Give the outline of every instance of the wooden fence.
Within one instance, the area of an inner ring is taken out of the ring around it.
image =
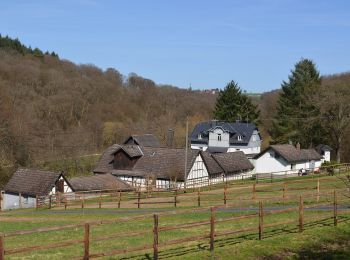
[[[242,185],[227,183],[221,186],[217,185],[213,191],[210,187],[205,189],[197,188],[198,189],[179,190],[163,191],[159,190],[155,191],[139,192],[123,192],[116,190],[85,192],[53,195],[46,197],[37,197],[37,208],[44,207],[52,208],[57,207],[62,209],[75,208],[101,208],[105,207],[120,208],[141,208],[145,206],[156,205],[160,207],[196,206],[200,207],[203,203],[215,205],[227,204],[229,202],[233,202],[237,204],[250,203],[260,200],[267,201],[280,201],[287,202],[294,199],[299,195],[290,193],[294,191],[307,191],[306,196],[313,197],[318,201],[331,189],[323,186],[323,181],[326,185],[329,177],[321,178],[290,180],[287,182],[263,183],[261,182]],[[239,189],[247,194],[246,196],[232,196],[229,188]],[[309,187],[293,187],[294,184],[303,184],[312,185]],[[260,196],[265,192],[274,192],[273,196]],[[281,195],[276,195],[277,191]]]
[[[263,202],[259,201],[259,206],[257,211],[250,214],[241,215],[216,219],[216,212],[222,208],[229,209],[228,205],[222,205],[214,207],[210,207],[210,217],[208,220],[171,225],[161,225],[161,217],[170,213],[161,213],[153,215],[153,241],[147,245],[137,246],[130,248],[114,250],[107,252],[91,253],[91,242],[108,240],[117,238],[121,239],[129,237],[140,237],[150,233],[150,230],[126,232],[116,234],[108,236],[98,237],[92,239],[90,234],[93,227],[97,225],[112,224],[118,225],[118,223],[127,222],[133,220],[144,220],[151,217],[150,215],[113,220],[89,222],[80,224],[42,228],[4,233],[0,234],[0,260],[4,260],[6,256],[22,253],[28,253],[40,250],[44,250],[58,248],[63,248],[75,245],[82,245],[84,250],[84,255],[75,259],[89,259],[101,257],[126,254],[153,249],[153,258],[158,260],[159,249],[173,245],[178,245],[188,242],[199,241],[208,239],[210,251],[214,251],[215,247],[215,239],[224,236],[230,236],[238,234],[254,233],[258,235],[259,240],[264,239],[264,233],[267,228],[297,224],[298,232],[303,232],[305,228],[305,222],[304,209],[316,209],[322,207],[324,213],[331,213],[331,216],[322,216],[319,212],[317,218],[309,219],[312,223],[316,221],[333,219],[333,226],[337,226],[338,222],[347,220],[349,218],[339,219],[338,213],[349,214],[350,212],[339,211],[338,204],[345,201],[349,203],[349,198],[343,199],[337,198],[343,194],[339,194],[334,190],[332,193],[332,201],[327,203],[310,205],[304,206],[304,196],[299,196],[298,200],[299,204],[297,207],[291,207],[283,209],[271,210],[265,210]],[[77,228],[84,228],[84,235],[80,239],[57,242],[53,244],[41,245],[33,245],[28,247],[6,248],[6,238],[11,237],[70,229],[75,229]],[[196,236],[184,237],[163,242],[159,242],[161,234],[166,231],[197,228],[202,226],[207,226],[210,231]],[[226,229],[223,231],[217,231],[215,226],[219,223],[228,222],[236,222],[245,219],[255,219],[259,220],[257,226],[247,227],[240,229]],[[289,212],[298,212],[298,217],[287,221],[265,225],[264,223],[269,216],[282,214]],[[330,205],[332,208],[323,208]],[[174,214],[181,214],[180,212]]]

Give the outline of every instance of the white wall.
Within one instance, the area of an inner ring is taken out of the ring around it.
[[[324,154],[324,161],[329,162],[331,160],[330,155],[331,155],[330,151],[325,151]]]
[[[191,149],[198,150],[206,151],[208,148],[208,146],[203,144],[191,144]]]
[[[221,128],[215,128],[213,131],[209,132],[209,139],[208,146],[211,147],[229,147],[229,134],[228,132],[224,132]],[[218,136],[221,135],[221,140],[222,141],[218,140]]]
[[[3,195],[3,209],[7,210],[9,209],[28,208],[32,208],[36,206],[36,198],[31,197],[22,195],[20,200],[19,194],[5,193]],[[20,204],[21,201],[21,206]]]
[[[64,180],[64,193],[68,193],[73,192],[69,185],[67,183],[62,176],[61,176],[59,180]],[[49,195],[53,195],[56,194],[57,190],[56,191],[56,187],[53,187],[49,194]]]
[[[241,151],[246,154],[259,154],[260,152],[260,146],[256,147],[239,146],[230,146],[230,147],[227,152],[232,152]]]
[[[287,163],[282,157],[278,158],[275,158],[275,152],[270,149],[269,149],[262,155],[257,159],[253,161],[253,163],[255,167],[255,173],[266,173],[283,171],[290,170],[290,164]]]
[[[257,159],[251,161],[254,164],[255,168],[254,172],[258,174],[259,173],[267,173],[284,174],[295,173],[299,171],[301,169],[310,169],[312,165],[312,161],[308,161],[300,162],[293,164],[291,164],[287,162],[281,157],[277,155],[277,159],[276,157],[276,153],[271,149],[269,149],[262,155]],[[314,161],[314,168],[315,170],[321,166],[321,160],[316,160],[318,161]]]

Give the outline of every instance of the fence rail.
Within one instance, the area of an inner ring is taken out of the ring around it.
[[[269,228],[288,225],[294,225],[302,233],[306,228],[305,224],[313,223],[316,221],[333,219],[333,225],[336,226],[341,221],[346,221],[338,216],[341,213],[350,215],[350,211],[344,212],[344,210],[339,211],[338,208],[340,201],[344,201],[342,194],[334,190],[331,195],[332,199],[328,204],[320,203],[308,206],[304,206],[304,196],[299,196],[298,201],[298,206],[279,210],[272,210],[264,209],[264,203],[260,200],[258,209],[254,213],[228,217],[217,218],[216,213],[222,209],[229,209],[228,205],[221,205],[214,207],[210,207],[210,217],[206,220],[172,225],[162,224],[161,216],[173,214],[171,213],[163,213],[144,216],[139,216],[129,219],[125,218],[121,219],[105,221],[97,221],[77,224],[73,225],[59,226],[29,230],[10,232],[0,234],[0,260],[3,260],[8,255],[58,248],[62,248],[75,245],[82,245],[84,250],[84,255],[76,259],[89,259],[107,256],[126,254],[153,249],[153,258],[158,260],[158,255],[159,249],[176,244],[182,244],[186,242],[204,240],[209,239],[210,252],[215,250],[215,238],[222,236],[226,236],[250,232],[257,234],[259,239],[263,239],[265,230]],[[48,232],[71,229],[83,227],[84,233],[81,239],[57,242],[53,244],[43,245],[34,245],[25,247],[11,248],[6,247],[6,238],[44,232]],[[91,238],[91,229],[96,225],[112,224],[117,225],[122,222],[128,222],[137,219],[142,219],[149,220],[153,217],[153,230],[143,230],[134,232],[126,232],[122,234],[109,235]],[[91,253],[91,242],[101,241],[118,238],[135,237],[140,237],[153,233],[153,240],[150,244],[129,248],[97,253]],[[160,237],[163,232],[192,228],[197,228],[207,226],[210,231],[199,235],[170,240],[159,243]],[[221,231],[216,231],[217,224],[225,222],[235,222],[247,219],[255,219],[259,220],[252,226],[239,229],[228,229]],[[265,224],[266,220],[269,216],[274,216],[290,212],[298,212],[297,217],[292,220],[285,221],[269,224]],[[316,218],[314,217],[307,219],[304,214],[305,209],[320,208],[326,205],[332,206],[321,211]],[[345,196],[345,201],[349,203],[349,198]],[[183,212],[175,214],[183,214]],[[324,215],[327,215],[326,219]]]
[[[335,187],[328,186],[327,182],[335,177],[333,177],[302,179],[283,181],[272,183],[255,182],[248,184],[237,184],[229,183],[219,186],[214,190],[207,188],[202,189],[182,190],[159,191],[149,192],[123,192],[116,190],[101,191],[74,193],[52,195],[48,197],[37,197],[37,208],[52,208],[54,207],[67,210],[69,208],[101,208],[105,207],[120,208],[140,208],[151,205],[157,205],[157,207],[172,207],[176,208],[180,206],[196,206],[200,207],[204,204],[212,204],[213,206],[223,204],[238,204],[251,203],[259,200],[272,202],[281,200],[286,203],[298,196],[294,191],[307,191],[306,196],[313,197],[318,201]],[[236,196],[237,190],[246,191],[250,191],[251,196]],[[264,193],[272,193],[272,195],[264,195]],[[280,195],[276,195],[277,191]]]

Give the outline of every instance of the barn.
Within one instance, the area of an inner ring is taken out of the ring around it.
[[[4,188],[3,199],[3,203],[2,208],[5,209],[28,208],[36,207],[36,200],[37,196],[46,196],[55,194],[60,193],[64,193],[73,192],[74,190],[71,185],[62,172],[57,172],[45,171],[34,169],[18,169],[13,175],[9,181]]]
[[[246,157],[243,152],[235,152],[227,154],[211,154],[198,150],[187,150],[187,159],[185,149],[164,148],[156,147],[143,147],[136,145],[121,145],[115,144],[106,149],[97,164],[94,170],[94,174],[105,174],[110,173],[127,182],[134,187],[153,187],[163,189],[204,186],[210,184],[212,179],[214,183],[248,176],[246,173],[252,170],[253,166]]]

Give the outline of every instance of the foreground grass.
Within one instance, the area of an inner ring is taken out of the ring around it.
[[[239,259],[273,257],[280,254],[293,257],[299,254],[312,254],[310,250],[325,242],[330,245],[334,242],[340,245],[348,243],[350,231],[350,212],[339,214],[340,220],[347,221],[341,223],[335,228],[331,219],[321,220],[315,222],[314,218],[331,216],[330,212],[318,211],[305,211],[305,231],[300,234],[297,227],[298,217],[298,212],[293,212],[276,215],[266,215],[263,222],[266,225],[293,220],[293,223],[276,227],[266,228],[264,232],[264,239],[259,242],[257,233],[258,217],[215,224],[217,232],[253,227],[257,230],[242,234],[216,238],[214,255],[208,249],[209,239],[199,241],[192,241],[176,246],[160,248],[160,259],[178,258],[191,259],[207,259],[213,257],[217,259],[231,259],[233,253]],[[132,220],[128,222],[119,222],[111,224],[95,225],[91,226],[91,253],[108,252],[112,250],[131,248],[146,245],[152,245],[153,239],[152,231],[153,225],[153,219],[151,215],[143,220]],[[0,230],[6,233],[15,230],[22,230],[84,222],[92,219],[107,220],[136,216],[130,213],[110,214],[109,209],[103,209],[96,215],[96,210],[86,211],[83,216],[78,210],[61,215],[55,214],[43,219],[44,214],[32,214],[30,220],[24,221],[0,221]],[[9,249],[37,245],[44,245],[73,240],[83,240],[83,228],[73,228],[68,230],[31,234],[5,238],[5,249]],[[6,259],[63,259],[82,256],[84,247],[80,244],[64,248],[46,250],[10,255]],[[183,224],[193,222],[209,220],[210,215],[208,211],[189,213],[160,215],[159,220],[160,227]],[[200,227],[160,232],[159,243],[181,238],[209,234],[209,224]],[[137,254],[127,254],[105,259],[146,259],[153,256],[151,249]],[[139,232],[145,230],[145,235],[132,237],[113,238],[102,241],[93,241],[100,237],[126,234],[130,232]],[[216,216],[218,220],[229,217],[243,214],[248,212],[217,211]],[[31,212],[23,211],[23,215],[27,218]],[[20,220],[18,212],[15,216]]]
[[[215,227],[216,232],[235,230],[254,227],[254,231],[233,235],[216,237],[214,253],[209,252],[209,239],[198,241],[192,241],[168,247],[160,247],[159,259],[233,259],[300,259],[349,259],[350,223],[350,216],[349,199],[339,194],[338,201],[342,200],[342,207],[338,217],[341,221],[337,227],[333,227],[332,208],[316,208],[312,210],[305,210],[305,231],[300,234],[297,225],[299,216],[297,212],[282,213],[277,215],[265,215],[264,220],[265,225],[274,224],[289,221],[294,222],[264,229],[264,239],[259,242],[257,233],[258,227],[258,217],[226,222],[218,222]],[[18,230],[28,230],[36,228],[77,224],[91,221],[116,220],[115,224],[91,225],[90,235],[91,239],[90,250],[91,254],[148,245],[152,245],[153,239],[153,212],[159,212],[159,223],[160,227],[210,220],[210,212],[203,207],[222,204],[223,194],[222,186],[215,189],[202,191],[208,193],[207,197],[215,201],[206,201],[204,196],[200,208],[196,207],[196,192],[186,194],[184,198],[179,197],[179,201],[187,200],[188,204],[179,202],[177,210],[196,209],[201,211],[172,214],[175,208],[163,203],[159,209],[153,204],[146,208],[136,209],[134,204],[130,204],[133,208],[116,209],[115,200],[112,207],[99,209],[95,208],[70,208],[66,211],[57,209],[51,210],[38,210],[26,209],[3,212],[0,216],[0,232],[7,233]],[[285,206],[296,207],[299,201],[297,197],[309,193],[316,194],[315,186],[318,180],[310,182],[288,183],[288,195],[294,199],[283,201],[281,189],[283,182],[279,185],[264,183],[257,186],[257,200],[251,200],[252,192],[252,182],[245,186],[235,185],[230,185],[228,189],[228,209],[216,211],[216,220],[240,215],[256,213],[259,200],[264,199],[264,208],[268,210]],[[82,226],[65,230],[23,235],[5,238],[5,250],[30,246],[54,244],[59,242],[83,240],[84,232]],[[66,259],[83,255],[83,243],[76,245],[58,249],[53,249],[8,255],[5,259]],[[176,239],[209,234],[210,228],[208,224],[194,228],[187,228],[160,232],[159,243],[163,243]],[[145,250],[138,253],[109,257],[104,259],[152,259],[152,250]],[[330,190],[344,188],[338,178],[323,177],[321,181],[321,189]],[[129,232],[142,232],[146,234],[132,237],[119,237],[111,238],[101,241],[95,241],[101,237],[123,235]],[[317,203],[316,197],[305,197],[304,202],[305,206]],[[332,202],[332,195],[319,197],[319,203]],[[145,215],[143,220],[131,220],[124,223],[124,219]],[[97,202],[96,199],[91,201],[91,205]],[[319,218],[328,218],[323,220]]]

